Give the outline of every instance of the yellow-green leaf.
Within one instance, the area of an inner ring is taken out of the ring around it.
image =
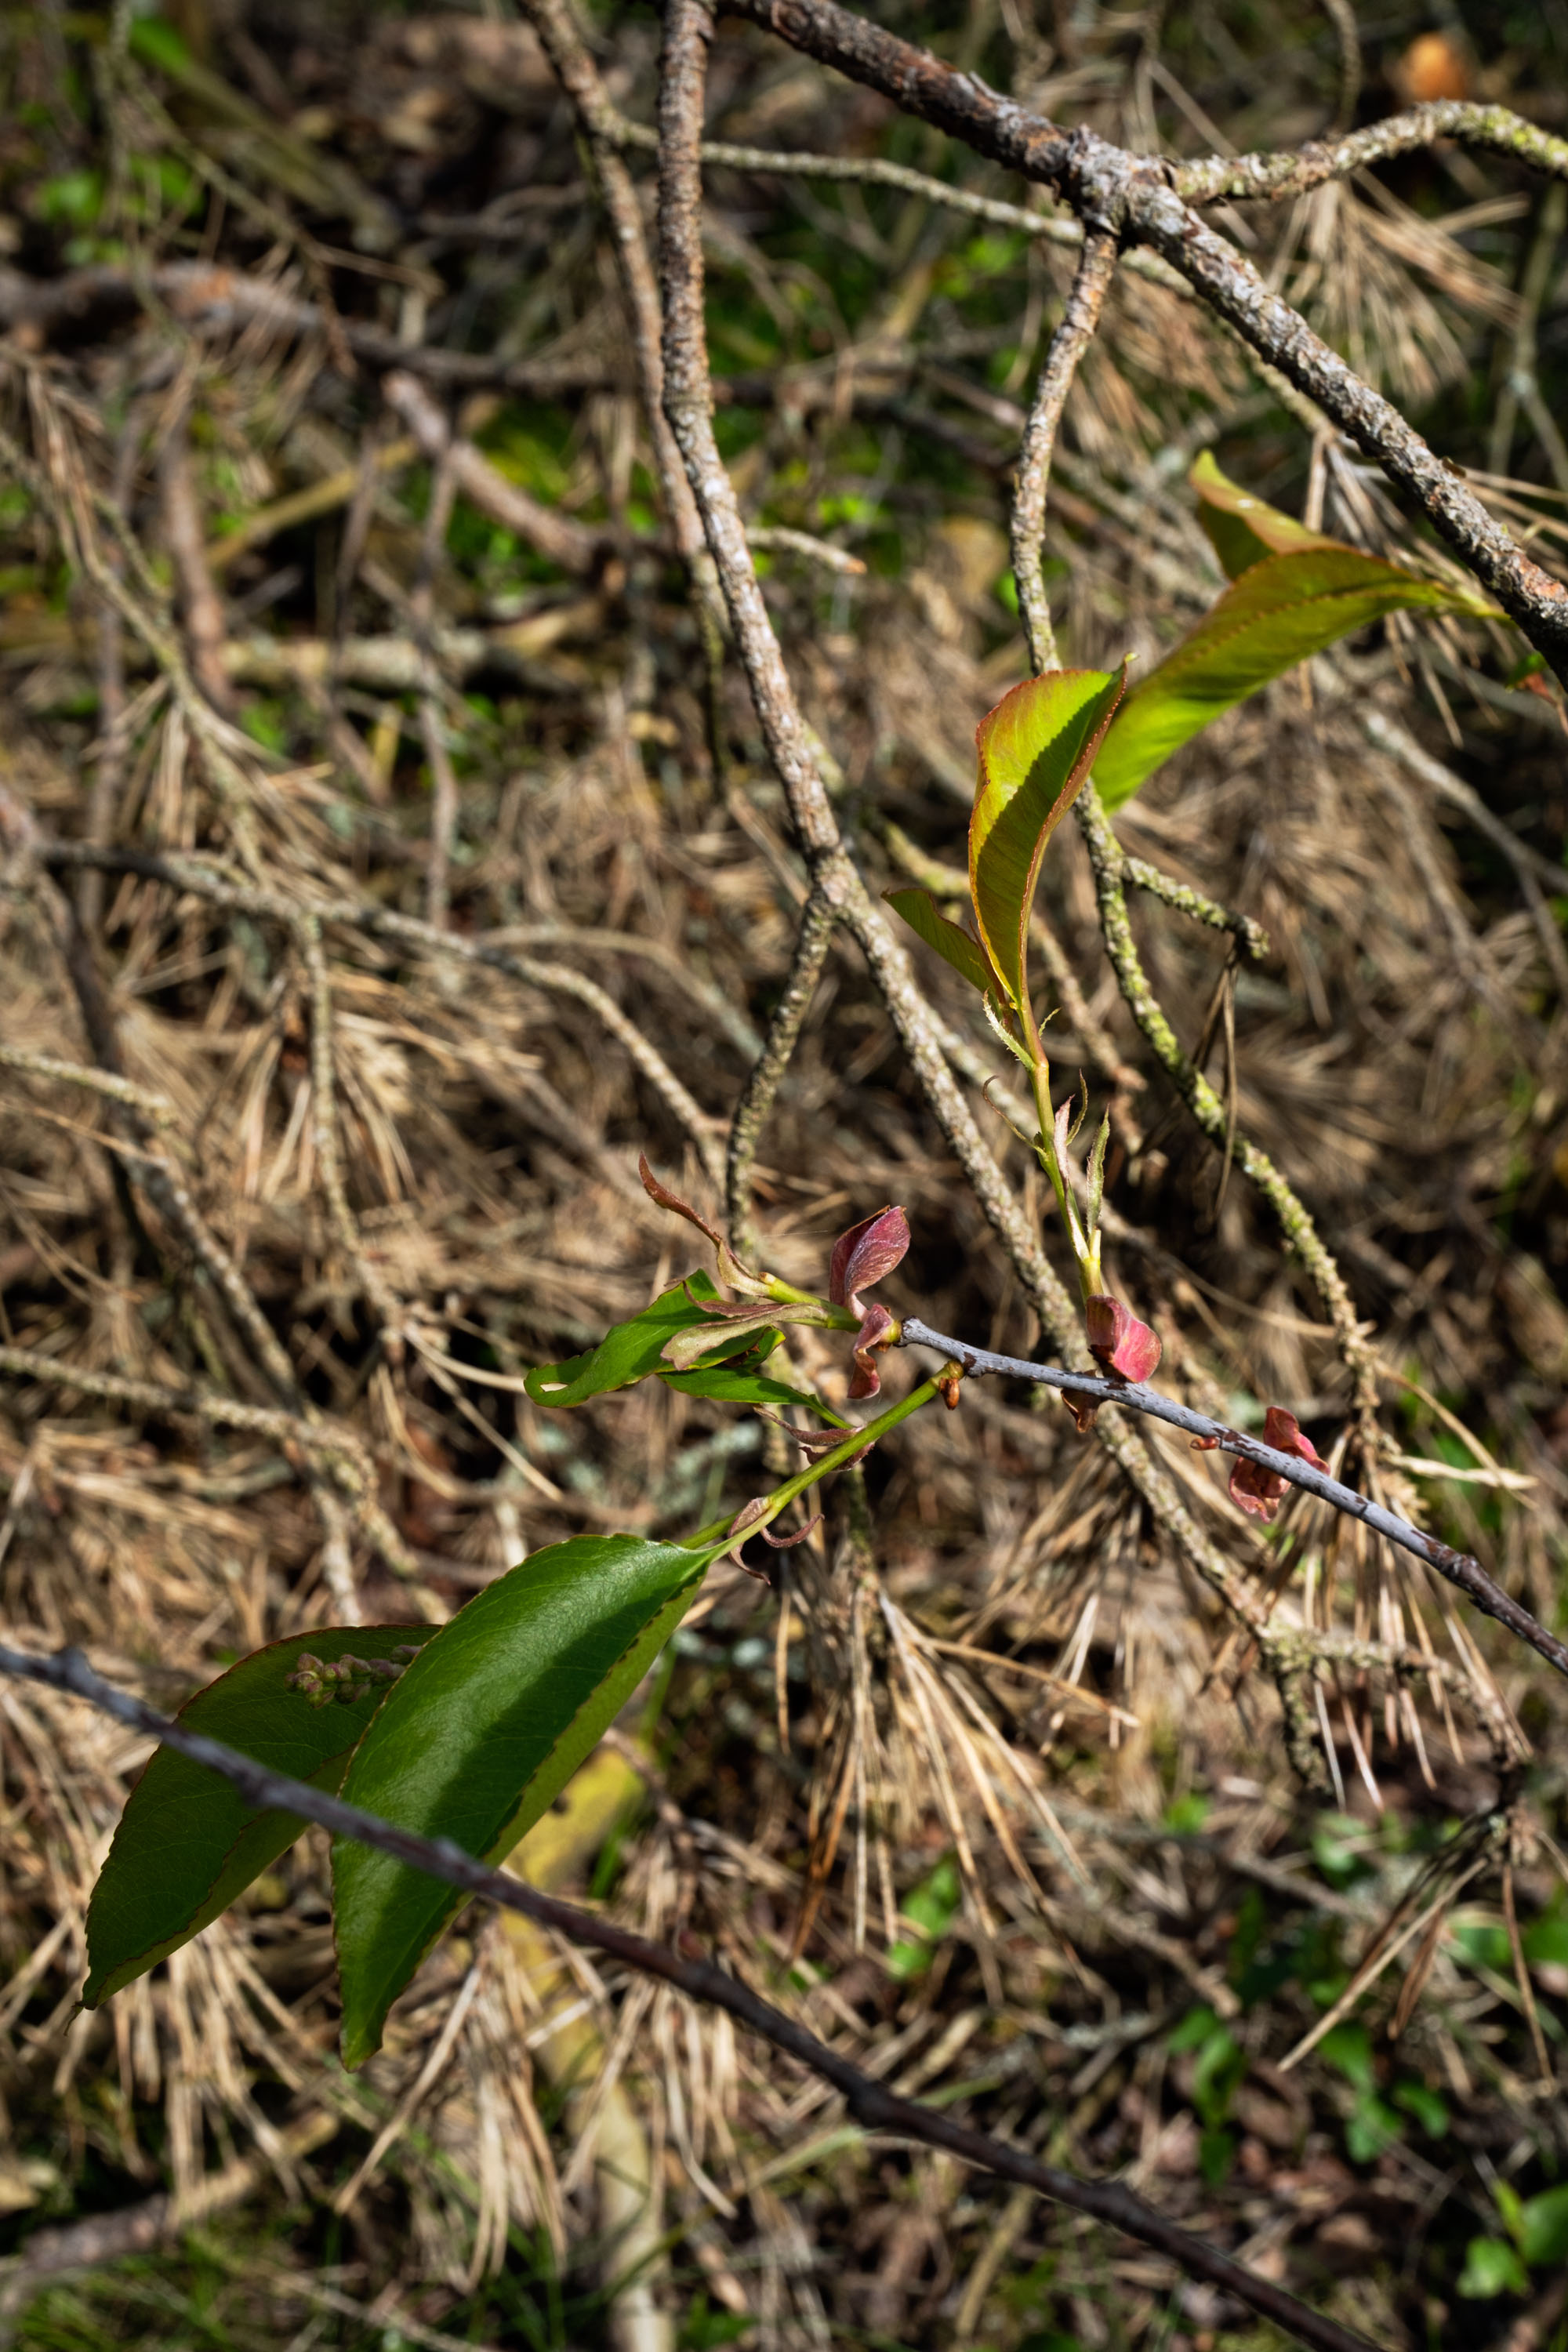
[[[1020,1006],[1024,994],[1025,944],[1040,865],[1050,835],[1081,788],[1121,695],[1125,680],[1125,664],[1115,673],[1084,670],[1051,671],[1026,681],[1007,694],[976,730],[980,775],[969,836],[971,888],[981,942],[1011,1004]]]
[[[1200,498],[1198,520],[1213,545],[1227,578],[1233,581],[1254,563],[1272,555],[1340,544],[1243,489],[1222,472],[1210,452],[1205,450],[1194,464],[1188,478]]]
[[[1352,548],[1331,541],[1254,562],[1226,590],[1194,631],[1125,698],[1094,761],[1095,782],[1107,809],[1121,805],[1167,757],[1226,709],[1339,638],[1400,610],[1419,608],[1488,615],[1497,611],[1479,595],[1425,579]]]
[[[972,935],[942,913],[927,890],[915,887],[902,887],[883,892],[884,898],[910,928],[982,994],[998,992],[998,978],[991,970],[983,949]]]

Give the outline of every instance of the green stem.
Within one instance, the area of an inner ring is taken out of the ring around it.
[[[797,1473],[773,1490],[766,1498],[768,1509],[741,1532],[746,1536],[762,1532],[797,1496],[838,1468],[845,1465],[939,1394],[938,1380],[927,1380],[877,1419],[847,1433],[843,1443],[825,1456]],[[682,1548],[700,1549],[712,1545],[729,1533],[734,1514],[679,1540]]]

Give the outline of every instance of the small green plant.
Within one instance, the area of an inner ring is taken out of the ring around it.
[[[757,1537],[776,1549],[805,1538],[771,1531],[799,1499],[938,1397],[956,1405],[962,1368],[954,1361],[860,1425],[770,1367],[790,1327],[843,1331],[850,1346],[849,1400],[878,1397],[880,1354],[903,1336],[893,1312],[867,1295],[903,1260],[911,1238],[902,1208],[889,1204],[838,1236],[820,1294],[745,1265],[719,1231],[657,1179],[642,1161],[649,1197],[698,1229],[713,1247],[716,1279],[695,1268],[582,1356],[529,1372],[526,1391],[536,1406],[564,1412],[648,1379],[695,1397],[812,1418],[785,1426],[805,1465],[719,1520],[670,1543],[620,1533],[582,1537],[542,1549],[477,1595],[444,1627],[335,1628],[292,1638],[240,1661],[187,1704],[182,1721],[401,1826],[490,1861],[504,1855],[556,1797],[670,1638],[712,1563]],[[983,721],[968,857],[975,932],[949,920],[920,889],[889,893],[897,911],[981,993],[994,1033],[1027,1074],[1037,1129],[1028,1140],[1047,1177],[1078,1266],[1089,1350],[1118,1384],[1146,1381],[1160,1361],[1160,1339],[1105,1288],[1100,1227],[1110,1120],[1103,1118],[1081,1172],[1070,1158],[1088,1098],[1053,1102],[1051,1071],[1029,984],[1028,941],[1040,868],[1054,831],[1095,769],[1110,799],[1123,799],[1163,755],[1230,704],[1335,636],[1402,604],[1476,606],[1478,602],[1327,541],[1240,492],[1205,458],[1194,472],[1207,530],[1235,583],[1195,634],[1131,694],[1120,670],[1053,670],[1016,687]],[[274,1864],[302,1827],[291,1814],[247,1809],[231,1785],[160,1748],[131,1798],[89,1906],[88,2005],[97,2005],[195,1935]],[[345,2063],[357,2065],[378,2047],[388,2010],[461,1906],[452,1888],[380,1850],[339,1839],[331,1860]],[[1206,2011],[1185,2021],[1172,2047],[1194,2049],[1205,2175],[1221,2179],[1234,2152],[1226,2117],[1247,2060],[1227,2029]],[[889,1961],[895,1978],[921,1974],[960,1900],[951,1857],[907,1898],[906,1916],[922,1938],[897,1942]],[[1286,1489],[1283,1476],[1238,1458],[1229,1489],[1240,1508],[1269,1520]],[[1403,2126],[1366,2084],[1351,2126],[1366,2147]],[[1290,1414],[1269,1407],[1264,1436],[1279,1452],[1319,1462]],[[1340,2028],[1342,2072],[1359,2028]],[[1068,1400],[1085,1429],[1097,1403]]]

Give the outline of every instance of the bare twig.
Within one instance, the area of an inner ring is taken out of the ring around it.
[[[597,982],[566,967],[546,963],[386,908],[371,900],[320,899],[310,909],[321,922],[337,924],[499,971],[522,982],[578,1000],[614,1035],[696,1146],[710,1180],[722,1182],[722,1163],[712,1118],[704,1112],[657,1049]],[[88,867],[140,874],[230,910],[275,920],[293,930],[300,912],[299,902],[282,894],[237,883],[199,860],[118,848],[100,850],[77,843],[39,842],[37,852],[41,865],[51,869]]]
[[[1289,1455],[1141,1384],[1034,1363],[971,1346],[936,1332],[918,1318],[904,1318],[901,1324],[901,1343],[932,1348],[963,1364],[967,1372],[1027,1380],[1097,1405],[1112,1404],[1161,1420],[1212,1446],[1280,1476],[1372,1529],[1431,1567],[1564,1675],[1568,1676],[1568,1644],[1543,1628],[1531,1613],[1501,1590],[1472,1557],[1459,1553],[1380,1505],[1295,1455]]]
[[[1011,548],[1015,577],[1033,667],[1037,673],[1056,667],[1058,656],[1041,560],[1050,467],[1058,427],[1083,353],[1097,331],[1117,261],[1117,240],[1112,234],[1092,226],[1087,232],[1082,254],[1061,318],[1053,335],[1024,436],[1011,515]]]
[[[731,1124],[725,1171],[726,1209],[731,1245],[743,1259],[754,1253],[755,1236],[752,1215],[751,1182],[757,1145],[799,1037],[831,940],[837,916],[826,898],[814,891],[805,905],[789,970],[763,1047],[748,1076]]]
[[[185,1727],[99,1677],[78,1650],[41,1655],[0,1646],[0,1673],[69,1694],[227,1779],[253,1807],[294,1812],[340,1836],[373,1847],[470,1895],[495,1903],[726,2013],[834,2086],[861,2126],[932,2147],[1103,2222],[1173,2260],[1189,2276],[1208,2280],[1317,2352],[1372,2352],[1365,2340],[1314,2312],[1289,2294],[1168,2221],[1119,2182],[1087,2182],[887,2089],[725,1970],[704,1959],[689,1958],[478,1863],[447,1840],[426,1840],[310,1785],[271,1771],[237,1751]]]

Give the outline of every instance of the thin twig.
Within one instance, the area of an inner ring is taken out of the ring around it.
[[[1148,979],[1131,929],[1125,893],[1126,857],[1091,782],[1079,795],[1076,810],[1094,875],[1102,933],[1124,1002],[1199,1128],[1222,1152],[1231,1148],[1239,1170],[1270,1203],[1286,1240],[1305,1265],[1335,1328],[1342,1356],[1355,1381],[1358,1410],[1369,1413],[1376,1410],[1373,1358],[1343,1276],[1304,1203],[1270,1158],[1244,1133],[1233,1133],[1227,1107],[1183,1047]]]
[[[731,1246],[744,1259],[755,1253],[755,1235],[752,1214],[752,1176],[758,1142],[799,1038],[838,918],[826,896],[814,891],[806,900],[784,984],[761,1051],[749,1074],[733,1114],[727,1149],[725,1174],[726,1211]]]
[[[1294,2297],[1167,2221],[1119,2182],[1087,2182],[890,2091],[711,1961],[687,1958],[481,1864],[447,1840],[427,1840],[307,1783],[270,1771],[237,1751],[175,1722],[97,1675],[79,1650],[41,1655],[0,1646],[0,1673],[68,1694],[227,1779],[254,1808],[289,1811],[456,1887],[467,1895],[490,1901],[725,2012],[834,2086],[861,2126],[938,2148],[1119,2230],[1176,2263],[1188,2274],[1216,2285],[1317,2352],[1373,2352],[1366,2340],[1312,2311]]]
[[[1564,1675],[1568,1676],[1568,1644],[1543,1628],[1530,1612],[1503,1591],[1473,1557],[1460,1553],[1296,1455],[1285,1454],[1145,1386],[1030,1361],[976,1348],[937,1332],[917,1318],[902,1319],[900,1344],[928,1346],[960,1362],[970,1375],[993,1374],[1042,1384],[1086,1402],[1118,1405],[1164,1422],[1216,1448],[1280,1476],[1386,1538],[1432,1568]]]
[[[1011,549],[1015,578],[1033,669],[1037,674],[1057,667],[1058,656],[1041,560],[1051,460],[1058,427],[1082,356],[1098,329],[1117,262],[1117,237],[1093,226],[1087,230],[1083,250],[1061,318],[1054,331],[1023,439],[1011,515]]]
[[[356,929],[372,937],[396,940],[426,951],[486,966],[525,983],[578,1000],[614,1035],[693,1141],[711,1181],[722,1182],[722,1164],[712,1118],[703,1111],[657,1049],[597,982],[566,967],[544,963],[363,899],[321,899],[310,909],[320,921]],[[278,921],[292,930],[300,919],[300,903],[279,893],[237,883],[196,859],[120,848],[98,849],[83,844],[44,841],[37,845],[38,862],[51,870],[86,866],[140,874],[230,910]]]

